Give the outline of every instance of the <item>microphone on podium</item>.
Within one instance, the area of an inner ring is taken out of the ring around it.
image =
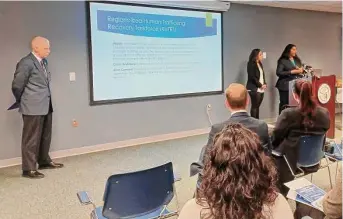
[[[314,74],[312,66],[308,65],[304,63],[303,65],[302,63],[302,65],[304,72],[304,76],[307,75],[313,76]]]
[[[314,77],[318,79],[320,78],[320,76],[315,74],[313,67],[304,63],[302,66],[304,70],[304,76],[309,76]]]

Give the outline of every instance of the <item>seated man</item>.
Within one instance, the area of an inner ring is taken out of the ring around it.
[[[271,148],[271,144],[270,139],[268,133],[268,127],[266,123],[250,116],[247,112],[247,110],[249,103],[248,93],[244,85],[233,83],[225,90],[226,100],[225,102],[227,107],[231,113],[231,117],[227,120],[221,123],[212,126],[209,136],[207,144],[203,148],[201,152],[200,157],[198,162],[191,165],[191,176],[195,175],[199,173],[199,177],[197,187],[199,187],[201,180],[201,173],[204,166],[204,160],[206,156],[211,148],[213,144],[214,138],[224,127],[231,123],[239,123],[250,130],[254,132],[258,135],[265,150],[269,152]]]

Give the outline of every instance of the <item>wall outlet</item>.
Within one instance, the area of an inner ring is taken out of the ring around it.
[[[69,72],[69,79],[71,82],[76,80],[76,73],[74,72]]]
[[[207,110],[211,110],[212,108],[211,104],[207,104]]]

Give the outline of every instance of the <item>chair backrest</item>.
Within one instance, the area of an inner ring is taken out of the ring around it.
[[[298,158],[297,165],[301,167],[308,167],[313,166],[319,163],[320,161],[324,156],[324,151],[323,149],[325,141],[325,135],[310,135],[306,136],[301,136],[299,140],[299,145]]]
[[[173,199],[174,193],[173,187],[174,181],[174,177],[172,163],[168,163],[151,169],[136,172],[114,175],[113,175],[108,179],[105,191],[104,198],[103,216],[109,219],[113,219],[137,217],[144,215],[144,214],[153,212],[160,208],[161,206],[166,205]]]

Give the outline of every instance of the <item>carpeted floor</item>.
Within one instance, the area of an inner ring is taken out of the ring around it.
[[[341,115],[337,115],[335,119],[335,126],[337,130],[335,131],[338,131],[341,135],[342,133],[342,117]],[[336,137],[337,139],[337,134]]]
[[[198,136],[183,139],[144,145],[91,154],[72,157],[57,160],[65,164],[65,168],[56,170],[48,170],[42,171],[46,176],[44,179],[32,180],[20,177],[21,171],[19,166],[0,169],[0,218],[13,219],[83,219],[89,218],[90,206],[81,206],[76,195],[77,191],[82,190],[88,191],[97,205],[101,205],[105,182],[110,175],[120,173],[144,169],[152,167],[172,161],[174,166],[174,171],[183,178],[182,181],[177,183],[178,197],[181,205],[191,198],[194,192],[196,178],[189,178],[189,166],[191,162],[196,161],[199,155],[201,148],[207,140],[207,136]]]
[[[46,176],[44,179],[32,180],[20,177],[21,171],[19,166],[0,169],[0,218],[7,219],[87,219],[91,210],[91,206],[81,206],[76,195],[77,191],[82,190],[88,191],[97,205],[101,205],[105,182],[110,175],[120,173],[144,169],[171,161],[173,162],[175,172],[182,177],[182,181],[176,184],[178,195],[178,199],[181,206],[188,200],[192,198],[195,188],[196,177],[189,178],[189,167],[190,163],[197,160],[201,149],[207,140],[207,135],[199,136],[182,139],[138,146],[84,155],[57,160],[65,164],[65,168],[57,170],[48,170],[42,171]],[[313,176],[314,183],[327,190],[329,187],[328,175],[327,170],[321,170]],[[336,165],[331,165],[332,177],[333,179],[335,176]],[[295,205],[290,201],[291,206]]]

